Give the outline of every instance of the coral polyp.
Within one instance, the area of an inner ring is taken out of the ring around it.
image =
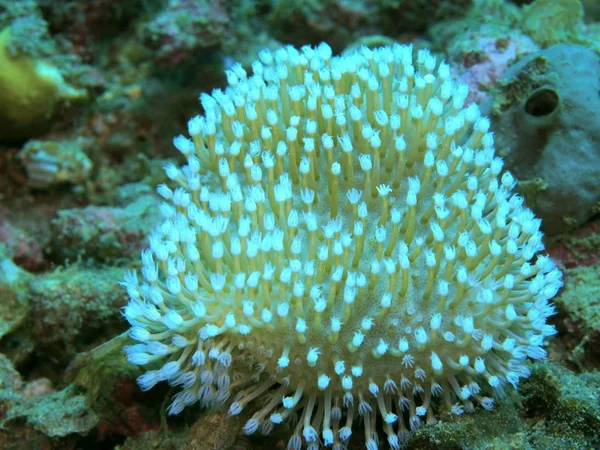
[[[184,167],[166,166],[169,185],[160,185],[164,221],[149,238],[150,248],[142,253],[141,279],[133,271],[124,282],[131,298],[123,313],[132,326],[130,336],[139,342],[126,348],[128,361],[150,368],[137,382],[145,390],[162,381],[181,387],[167,411],[173,415],[198,402],[203,408],[228,403],[230,415],[251,407],[254,412],[243,431],[269,433],[275,425],[289,420],[293,427],[287,448],[330,446],[341,448],[360,425],[369,450],[379,447],[376,428],[381,427],[391,448],[398,449],[423,423],[434,423],[441,408],[460,415],[479,406],[488,409],[529,374],[527,358],[546,358],[545,342],[556,330],[545,321],[555,311],[549,301],[561,286],[561,275],[549,257],[537,254],[543,249],[540,222],[513,191],[515,181],[495,154],[489,122],[475,105],[464,107],[468,89],[451,81],[449,67],[427,51],[399,45],[372,50],[364,48],[338,58],[326,45],[261,52],[249,75],[239,64],[227,71],[228,88],[200,96],[204,114],[188,121],[190,138],[178,136],[173,143],[188,161]]]

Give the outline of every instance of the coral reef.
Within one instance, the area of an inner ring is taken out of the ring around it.
[[[529,207],[546,207],[552,217],[541,224],[547,251],[566,275],[566,288],[556,297],[557,315],[550,319],[560,335],[545,346],[551,366],[533,364],[533,376],[498,402],[492,413],[475,406],[473,414],[453,415],[443,397],[431,395],[432,415],[421,417],[408,411],[402,415],[408,429],[412,413],[424,422],[439,420],[412,433],[405,445],[412,450],[496,448],[540,449],[600,447],[593,437],[596,380],[590,371],[597,369],[598,265],[600,258],[599,203],[594,204],[597,138],[594,129],[598,86],[591,72],[579,79],[581,69],[593,70],[600,50],[600,6],[596,0],[307,0],[93,0],[0,0],[0,365],[0,449],[213,449],[242,450],[284,449],[295,428],[288,422],[274,427],[268,436],[244,435],[244,424],[279,395],[279,384],[250,402],[237,417],[226,412],[248,374],[260,387],[282,354],[274,355],[260,377],[243,359],[256,350],[233,351],[232,372],[241,374],[224,409],[212,412],[193,406],[172,417],[165,411],[180,387],[161,383],[146,393],[135,382],[146,371],[161,368],[130,365],[121,349],[129,340],[121,313],[128,300],[118,282],[129,269],[140,270],[140,250],[148,246],[147,236],[170,207],[162,204],[154,186],[164,182],[163,166],[183,167],[188,156],[174,153],[171,137],[183,132],[187,119],[198,113],[198,94],[215,88],[220,102],[230,81],[252,78],[254,55],[267,48],[274,57],[282,46],[330,42],[333,54],[345,56],[399,43],[411,44],[414,59],[427,47],[439,61],[447,60],[452,80],[469,85],[464,107],[478,102],[483,115],[488,115],[497,150],[504,156]],[[316,243],[325,238],[333,198],[324,184],[329,172],[319,167],[314,185],[303,186],[292,202],[299,213],[298,240],[307,234],[302,197],[307,188],[317,191],[311,208],[325,227],[316,230]],[[419,354],[414,333],[420,327],[430,333],[431,318],[427,310],[406,336],[412,355],[430,378],[443,379],[452,370],[438,351],[444,374],[433,372],[430,340]],[[363,386],[364,403],[373,408],[380,448],[388,448],[380,408],[364,374],[353,378],[353,390]],[[368,218],[363,229],[377,231],[382,204],[363,187],[360,202],[366,202]],[[325,88],[314,115],[333,110],[333,131],[343,118]],[[364,449],[364,427],[357,412],[348,450]],[[365,331],[362,346],[371,351],[389,312]],[[285,137],[286,129],[271,126],[266,115],[270,105],[257,105],[258,122],[270,128],[271,138]],[[376,275],[367,267],[357,282],[388,278],[385,253]],[[406,201],[406,185],[391,183],[390,204]],[[554,104],[559,108],[536,121],[519,119],[518,109],[538,114]],[[420,406],[426,397],[418,393],[428,385],[414,380],[415,393],[397,390]],[[368,235],[361,250],[367,264],[380,243]],[[263,169],[266,214],[270,208],[268,171],[261,158],[252,162]],[[298,357],[307,371],[308,350],[317,346],[308,321],[307,347]],[[343,176],[339,186],[339,215],[349,216]],[[418,220],[410,247],[433,232]],[[362,366],[377,371],[398,343],[390,342],[385,355]],[[412,253],[411,270],[427,270],[427,255]],[[302,432],[310,388],[296,406]],[[494,393],[484,374],[477,382],[482,391],[468,400]],[[428,200],[432,184],[420,183],[417,207]],[[408,280],[415,299],[429,275]],[[318,400],[313,407],[314,429],[323,428],[324,411],[318,411]],[[312,285],[304,290],[303,306],[313,315]],[[547,56],[557,43],[576,47],[576,51]],[[298,127],[298,152],[304,152],[307,127]],[[544,119],[568,117],[570,121],[542,129]],[[342,381],[332,365],[327,374],[332,389]],[[341,235],[326,249],[335,264]],[[355,309],[369,296],[356,285]],[[286,294],[293,295],[296,282],[305,279],[304,265]],[[320,348],[315,369],[332,356]],[[359,162],[354,171],[356,183],[366,182]],[[330,326],[328,305],[322,313],[321,329]],[[316,139],[315,162],[327,159]],[[350,247],[341,247],[351,255],[359,249],[356,235]],[[332,396],[330,418],[346,408],[335,404]],[[226,239],[222,267],[231,262]],[[367,119],[378,130],[382,113]],[[404,123],[410,129],[416,122],[410,110]],[[272,339],[282,352],[285,334]],[[262,128],[244,130],[255,134],[262,144]],[[234,101],[238,120],[247,112]],[[212,105],[203,95],[201,115]],[[466,289],[481,289],[472,276]],[[356,324],[353,319],[341,324],[341,332]],[[447,104],[438,120],[443,121],[452,108]],[[385,162],[380,159],[379,177],[386,175]],[[387,135],[374,133],[367,146]],[[246,186],[245,170],[239,174],[241,186]],[[338,135],[327,130],[337,149]],[[353,367],[344,355],[346,375]],[[332,271],[325,261],[321,276]],[[433,255],[442,266],[446,255]],[[311,79],[325,85],[318,72]],[[437,159],[430,179],[438,176]],[[270,227],[271,214],[260,219]],[[240,320],[248,320],[241,303]],[[418,163],[403,170],[418,172]],[[401,366],[409,379],[415,372]],[[376,171],[372,154],[371,182]],[[234,282],[223,288],[235,293]],[[446,313],[440,327],[453,317]],[[345,115],[348,131],[354,123]],[[397,276],[403,270],[396,257]],[[273,323],[282,320],[275,309]],[[354,393],[356,410],[362,403]],[[526,65],[515,77],[515,67]],[[62,406],[74,406],[71,415]],[[287,258],[293,248],[283,247]],[[457,252],[468,250],[455,243]]]

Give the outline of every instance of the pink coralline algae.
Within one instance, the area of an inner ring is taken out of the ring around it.
[[[476,103],[482,104],[489,100],[488,92],[504,74],[509,66],[521,56],[538,50],[538,46],[527,36],[517,34],[500,38],[484,35],[471,38],[471,45],[476,49],[466,49],[455,57],[459,64],[453,67],[453,75],[461,82],[468,85],[470,91],[465,104]]]

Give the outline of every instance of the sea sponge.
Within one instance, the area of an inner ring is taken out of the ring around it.
[[[495,130],[496,141],[507,166],[517,178],[519,191],[526,194],[527,204],[543,220],[545,234],[563,233],[584,223],[598,213],[600,204],[600,98],[600,56],[591,50],[579,45],[558,44],[524,57],[508,69],[495,91],[495,104],[498,115]]]
[[[36,59],[24,53],[12,54],[9,48],[9,42],[11,35],[11,28],[7,27],[0,31],[0,98],[0,120],[3,124],[0,128],[0,141],[8,142],[21,141],[47,132],[58,106],[64,102],[76,102],[84,100],[87,96],[86,91],[74,88],[65,81],[59,69],[52,64],[41,59]]]
[[[228,88],[200,96],[205,114],[189,120],[190,139],[178,136],[173,144],[187,158],[186,166],[167,165],[166,173],[175,189],[159,185],[164,221],[150,237],[150,248],[142,253],[141,283],[134,271],[123,282],[132,298],[124,310],[135,343],[124,348],[129,362],[149,368],[137,381],[144,391],[163,381],[181,387],[167,411],[175,415],[194,403],[209,408],[228,401],[230,414],[239,414],[246,406],[254,411],[243,432],[269,432],[275,425],[288,420],[293,424],[288,449],[324,445],[342,448],[361,421],[368,450],[379,447],[375,424],[381,420],[390,447],[396,449],[425,422],[434,423],[439,408],[458,414],[472,411],[479,405],[488,410],[528,373],[527,358],[545,358],[544,342],[556,330],[545,321],[555,310],[549,302],[561,285],[561,274],[547,256],[535,256],[543,247],[539,221],[512,190],[515,182],[494,152],[488,119],[481,117],[476,105],[463,108],[468,89],[451,81],[449,67],[422,49],[414,60],[412,47],[398,45],[371,50],[366,47],[337,58],[325,43],[318,47],[286,48],[261,52],[250,77],[239,64],[227,72]]]

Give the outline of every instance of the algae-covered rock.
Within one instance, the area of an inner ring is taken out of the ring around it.
[[[87,404],[86,397],[77,386],[71,385],[59,392],[40,397],[23,398],[9,410],[2,424],[4,426],[16,419],[23,418],[35,429],[51,437],[63,437],[75,433],[84,434],[96,426],[97,418]]]
[[[138,253],[146,244],[146,237],[159,221],[158,202],[154,195],[144,195],[126,208],[93,206],[58,211],[57,216],[52,221],[53,239],[51,245],[55,254],[62,260],[75,260],[79,257],[92,258],[99,261],[113,260],[128,258]]]
[[[537,43],[545,47],[553,44],[562,43],[584,43],[586,41],[581,34],[583,24],[584,10],[582,3],[578,0],[536,0],[531,4],[524,7],[522,26],[523,31],[530,35]]]
[[[153,50],[156,62],[172,66],[193,58],[197,58],[199,52],[218,46],[227,39],[229,31],[229,18],[225,2],[221,0],[168,0],[163,8],[142,27],[141,37]]]
[[[10,260],[17,266],[26,270],[39,270],[44,262],[44,258],[43,249],[44,245],[43,240],[39,236],[35,236],[31,231],[22,228],[13,210],[0,206],[0,241],[5,249],[0,250],[0,266],[4,265],[8,269]],[[5,281],[4,276],[7,273],[0,268],[0,282]],[[17,278],[26,272],[22,270],[12,275]]]
[[[0,353],[0,419],[4,418],[8,410],[12,405],[12,403],[20,398],[19,390],[21,390],[23,383],[20,375],[13,366],[10,360],[4,355]]]
[[[151,448],[159,450],[249,450],[263,448],[275,448],[268,445],[248,445],[244,447],[235,445],[244,422],[238,416],[232,417],[224,411],[208,414],[202,414],[190,428],[184,431],[173,430],[168,433],[161,431],[150,431],[127,439],[123,445],[118,450],[145,450]]]
[[[31,328],[27,329],[34,336],[36,345],[42,356],[51,353],[53,362],[63,367],[76,353],[87,349],[92,345],[119,332],[121,327],[120,309],[125,303],[125,292],[117,283],[124,278],[125,269],[110,267],[100,269],[72,267],[38,276],[30,283],[27,295],[31,305]]]
[[[417,432],[409,441],[408,445],[411,450],[440,450],[513,449],[528,450],[532,448],[527,442],[524,424],[520,417],[518,408],[510,402],[505,402],[493,412],[480,410],[473,414],[461,416],[444,416],[441,421],[434,426],[425,427]]]
[[[17,266],[10,258],[10,253],[4,244],[0,243],[0,339],[4,336],[20,326],[27,316],[30,310],[30,305],[26,295],[26,291],[25,286],[31,278],[30,274]]]
[[[548,233],[556,234],[583,223],[597,211],[597,204],[600,199],[600,99],[600,57],[592,51],[582,46],[558,44],[524,58],[508,69],[496,93],[494,111],[499,117],[496,122],[497,148],[516,177],[529,205],[543,221],[544,230]]]
[[[592,266],[600,263],[600,216],[588,222],[580,228],[570,233],[552,237],[547,240],[549,253],[555,261],[560,262],[560,265],[565,268],[572,268],[582,266]]]
[[[29,310],[29,305],[25,297],[23,290],[17,286],[0,282],[0,338],[17,328],[25,319]]]
[[[590,22],[600,20],[600,3],[596,0],[582,0],[584,8],[585,14],[585,20]]]
[[[270,0],[265,2],[268,6],[266,20],[270,27],[271,34],[280,41],[297,45],[327,41],[336,52],[342,50],[359,37],[380,34],[396,37],[403,33],[425,30],[434,23],[449,19],[455,19],[466,13],[472,5],[472,0],[437,1],[425,0],[378,0],[357,0],[353,1],[341,0]]]
[[[566,270],[566,281],[564,289],[555,300],[562,326],[566,332],[563,341],[569,351],[569,357],[573,363],[580,367],[600,367],[600,264],[588,267],[582,266]]]
[[[10,450],[53,448],[70,448],[59,438],[65,438],[75,434],[85,434],[95,427],[97,423],[96,417],[90,408],[83,391],[72,384],[59,392],[54,392],[49,381],[45,379],[35,380],[25,384],[20,375],[8,358],[0,353],[0,448]]]
[[[598,431],[600,424],[600,373],[595,372],[576,374],[556,364],[546,362],[534,364],[531,377],[522,384],[520,388],[526,415],[533,425],[529,433],[528,439],[534,449],[559,449],[586,450],[600,447],[600,435]]]
[[[141,374],[138,368],[127,363],[122,350],[123,346],[128,340],[127,333],[123,333],[91,350],[78,354],[70,363],[64,375],[64,380],[85,388],[88,403],[98,418],[98,426],[105,436],[125,436],[159,428],[160,422],[164,420],[164,408],[161,409],[162,399],[148,398],[135,383],[135,378]]]
[[[408,448],[412,450],[543,450],[558,449],[587,450],[598,447],[600,440],[597,430],[600,423],[600,398],[598,394],[600,386],[600,374],[596,372],[577,375],[555,364],[549,363],[538,363],[532,366],[532,376],[522,383],[519,390],[522,400],[513,402],[504,402],[493,412],[479,411],[471,415],[459,416],[443,416],[441,421],[434,426],[421,428],[409,441]]]

